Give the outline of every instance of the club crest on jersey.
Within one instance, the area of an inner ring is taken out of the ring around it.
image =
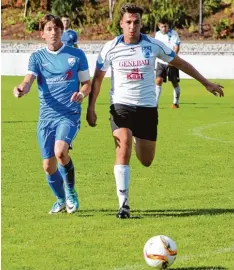
[[[74,58],[68,58],[68,63],[71,67],[74,66],[74,65],[76,61],[76,59]]]
[[[151,46],[144,46],[146,47],[142,47],[142,52],[145,58],[149,58],[152,52],[152,50]]]

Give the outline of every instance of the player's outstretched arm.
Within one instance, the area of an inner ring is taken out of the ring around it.
[[[195,79],[205,86],[207,90],[208,91],[213,94],[213,95],[222,97],[224,94],[223,89],[222,91],[223,86],[213,83],[212,82],[208,80],[195,69],[191,64],[186,61],[182,59],[178,56],[177,56],[169,63],[171,64],[187,74]]]
[[[106,72],[104,71],[102,71],[96,68],[92,82],[91,87],[91,91],[89,95],[89,99],[87,111],[86,119],[89,125],[93,127],[97,126],[96,125],[97,117],[95,110],[95,106],[97,98],[99,94],[102,82]]]
[[[24,79],[22,83],[18,86],[13,89],[13,93],[16,98],[20,98],[29,92],[34,81],[36,77],[34,76],[36,75],[31,74],[27,74]]]

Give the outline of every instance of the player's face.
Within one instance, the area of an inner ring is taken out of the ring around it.
[[[62,29],[57,26],[56,25],[54,22],[50,21],[45,24],[43,32],[41,32],[41,35],[42,37],[45,41],[49,48],[52,47],[56,48],[60,46],[61,45],[61,41]]]
[[[161,33],[166,34],[167,33],[169,29],[168,24],[162,24],[160,22],[158,26]]]
[[[70,23],[70,19],[68,18],[63,17],[62,19],[61,19],[64,26],[64,28],[65,30],[69,28]]]
[[[141,18],[139,13],[125,13],[122,18],[120,22],[120,25],[123,30],[124,39],[125,43],[128,43],[133,44],[138,42],[140,37],[140,31],[142,26],[141,23]]]

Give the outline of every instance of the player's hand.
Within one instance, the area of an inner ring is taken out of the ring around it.
[[[222,91],[223,86],[221,86],[221,85],[210,82],[207,84],[206,85],[206,89],[211,93],[216,96],[223,97],[224,95],[223,89]]]
[[[86,119],[88,123],[91,127],[95,127],[96,126],[97,116],[94,110],[89,109],[87,110]]]
[[[82,103],[83,99],[84,101],[85,96],[83,92],[77,92],[73,93],[73,94],[70,100],[72,102]]]
[[[13,93],[16,98],[20,98],[29,92],[31,87],[30,83],[26,82],[21,83],[19,86],[18,86],[13,89]]]
[[[24,94],[24,93],[23,89],[19,87],[15,87],[13,90],[13,93],[16,98],[21,98]]]

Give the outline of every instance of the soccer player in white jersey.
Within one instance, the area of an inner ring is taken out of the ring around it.
[[[158,104],[160,96],[161,95],[162,87],[163,82],[166,82],[168,76],[168,80],[171,81],[172,85],[174,89],[173,97],[173,101],[172,108],[174,109],[179,108],[180,91],[179,80],[180,82],[179,74],[179,70],[175,67],[160,59],[157,59],[156,76],[156,100]],[[155,35],[155,39],[162,41],[165,45],[169,47],[170,47],[177,55],[180,49],[180,39],[176,31],[169,29],[169,25],[167,20],[163,19],[161,19],[158,24],[159,31],[157,31]]]
[[[75,47],[76,48],[78,47],[77,42],[78,44],[78,36],[76,32],[74,30],[70,29],[70,20],[69,16],[65,15],[64,14],[61,18],[64,28],[64,30],[61,38],[62,42],[66,45]]]
[[[47,14],[41,19],[40,24],[41,37],[45,40],[47,47],[35,52],[30,56],[27,74],[24,78],[23,82],[13,90],[14,95],[19,99],[28,93],[35,79],[37,78],[38,89],[40,104],[40,112],[37,130],[38,139],[43,162],[43,166],[49,186],[57,199],[49,213],[54,214],[66,209],[68,213],[74,213],[79,207],[79,203],[77,193],[75,189],[75,175],[73,162],[69,154],[69,149],[80,128],[81,103],[91,90],[91,84],[87,59],[83,51],[63,44],[61,40],[61,36],[63,31],[63,25],[61,20],[53,15]]]
[[[205,78],[190,64],[176,56],[175,52],[161,42],[145,35],[139,32],[142,26],[141,21],[143,10],[135,5],[130,3],[126,3],[121,8],[120,12],[121,16],[120,25],[124,33],[104,45],[98,57],[94,77],[93,77],[86,118],[90,126],[96,126],[97,116],[95,110],[96,100],[99,94],[102,82],[108,68],[111,68],[112,78],[112,86],[110,92],[111,105],[110,108],[112,134],[114,139],[116,151],[116,156],[114,168],[114,174],[116,182],[117,194],[119,202],[119,208],[116,216],[119,218],[126,218],[130,217],[129,195],[130,171],[129,165],[132,149],[132,138],[134,137],[136,155],[140,162],[146,167],[150,166],[154,158],[156,146],[158,115],[155,94],[155,78],[154,71],[156,58],[159,58],[170,63],[196,79],[210,92],[215,95],[223,96],[222,86],[212,83]]]

